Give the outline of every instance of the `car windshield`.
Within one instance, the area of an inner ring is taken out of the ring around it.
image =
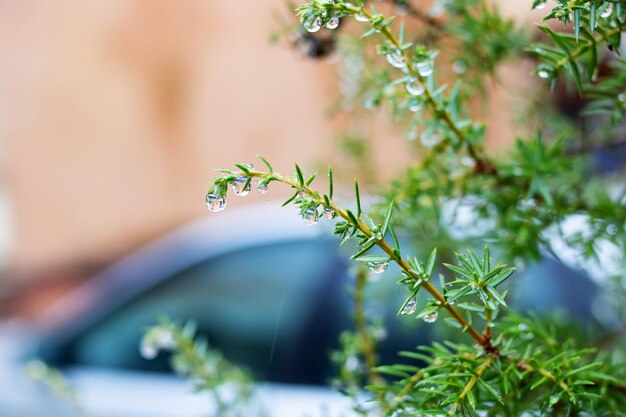
[[[182,322],[192,319],[197,325],[199,334],[205,337],[211,346],[221,350],[229,360],[249,367],[258,379],[286,382],[316,384],[325,382],[331,373],[328,362],[328,351],[337,347],[338,333],[348,325],[349,301],[343,290],[347,282],[346,263],[338,255],[335,246],[319,241],[306,240],[246,248],[209,259],[173,276],[167,277],[158,285],[144,292],[113,312],[99,319],[59,347],[51,359],[57,366],[82,365],[137,370],[169,372],[168,358],[162,354],[154,361],[148,361],[139,356],[138,347],[143,330],[154,323],[159,316],[166,315]]]

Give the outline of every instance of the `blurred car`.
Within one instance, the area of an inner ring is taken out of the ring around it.
[[[84,412],[93,417],[194,417],[215,415],[209,396],[193,393],[188,382],[171,374],[167,354],[150,361],[141,357],[138,348],[143,331],[163,314],[180,321],[193,320],[203,336],[229,359],[250,369],[258,382],[255,387],[258,401],[270,416],[352,415],[349,401],[325,385],[333,374],[327,354],[338,347],[338,334],[350,326],[351,304],[344,290],[351,278],[347,257],[339,251],[329,229],[333,222],[322,222],[316,227],[305,227],[295,212],[264,205],[222,212],[187,226],[130,255],[63,299],[46,314],[45,323],[35,330],[22,325],[0,329],[0,389],[0,416],[21,417],[73,416],[77,413],[66,399],[56,397],[45,388],[28,380],[23,370],[26,359],[38,357],[61,370],[75,387]],[[390,320],[386,323],[391,337],[381,345],[382,358],[392,358],[399,349],[410,349],[429,340],[428,330],[415,331],[416,320]],[[391,278],[377,288],[389,296],[379,309],[383,316],[393,316],[405,293]],[[596,287],[583,277],[574,277],[567,288],[577,288],[588,300]],[[550,275],[557,278],[564,274],[549,263]],[[581,306],[581,301],[570,295],[563,300]],[[537,303],[537,295],[530,290],[527,299]],[[523,284],[533,289],[532,278]],[[397,277],[391,266],[387,274]],[[539,300],[544,307],[553,302]],[[564,287],[562,283],[555,282],[554,288]],[[546,271],[535,271],[538,277]]]
[[[149,361],[141,357],[138,348],[143,331],[163,314],[180,321],[192,320],[197,324],[198,332],[236,364],[244,364],[259,381],[272,381],[258,385],[259,397],[272,398],[263,404],[272,415],[300,415],[318,410],[322,404],[335,414],[348,404],[339,394],[323,386],[332,373],[328,359],[329,349],[336,348],[339,331],[347,326],[349,309],[343,289],[349,277],[346,260],[337,252],[335,243],[321,237],[319,228],[306,228],[296,214],[285,216],[288,209],[280,210],[264,205],[219,213],[185,227],[142,249],[113,266],[64,299],[48,312],[44,325],[27,339],[27,335],[12,336],[22,340],[20,348],[0,350],[6,356],[13,355],[12,361],[4,358],[5,369],[0,368],[0,385],[15,389],[0,391],[0,415],[36,417],[69,413],[68,406],[22,378],[20,359],[38,356],[52,366],[61,369],[77,390],[80,401],[89,415],[106,417],[173,416],[206,416],[211,407],[206,396],[192,394],[188,382],[170,375],[167,354]],[[6,370],[7,362],[15,366]]]

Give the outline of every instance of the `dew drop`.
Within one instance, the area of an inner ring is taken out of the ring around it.
[[[534,9],[539,10],[544,9],[546,7],[546,3],[544,2],[540,2],[542,3],[538,3],[534,8]]]
[[[258,185],[258,189],[259,193],[264,194],[268,191],[268,185],[266,182],[260,181]]]
[[[421,61],[416,64],[416,68],[418,72],[422,77],[426,77],[430,76],[433,72],[433,66],[431,61]]]
[[[423,85],[415,78],[411,78],[406,84],[406,88],[408,92],[412,95],[417,96],[419,96],[424,93],[425,90]]]
[[[251,185],[249,181],[249,177],[240,176],[235,178],[232,184],[232,188],[234,192],[237,196],[247,196],[251,188]]]
[[[434,146],[438,145],[441,140],[441,139],[440,135],[434,132],[426,131],[425,133],[424,131],[420,137],[420,140],[424,147],[429,148],[436,147]]]
[[[438,312],[436,311],[433,312],[428,314],[423,317],[424,322],[429,323],[433,323],[437,321],[438,317]]]
[[[396,68],[401,68],[405,67],[406,61],[406,60],[403,54],[399,51],[394,51],[387,54],[387,60],[391,66],[395,67]]]
[[[528,326],[524,323],[520,323],[518,326],[518,329],[523,332],[527,331],[528,330]]]
[[[381,327],[381,328],[376,329],[373,333],[374,338],[379,341],[383,341],[387,339],[388,335],[388,333],[386,329]]]
[[[318,223],[318,214],[316,209],[314,208],[309,208],[303,213],[302,217],[304,221],[307,226],[312,226]]]
[[[225,209],[226,205],[226,201],[225,197],[212,194],[207,194],[206,199],[206,204],[208,208],[211,212],[220,212]]]
[[[409,315],[412,314],[416,311],[417,305],[415,298],[413,298],[408,302],[402,311],[401,314],[405,315]]]
[[[361,364],[359,360],[356,356],[350,356],[346,359],[345,366],[346,370],[353,372],[357,371],[361,368]]]
[[[140,346],[140,353],[143,358],[149,360],[155,359],[158,354],[158,350],[151,344],[146,342],[142,342]]]
[[[174,336],[171,331],[163,329],[165,330],[160,330],[156,336],[156,343],[159,348],[164,349],[173,349],[176,344]]]
[[[537,71],[537,75],[540,77],[538,78],[547,79],[550,77],[550,73],[546,70],[542,69]]]
[[[327,22],[326,27],[329,29],[336,29],[339,25],[339,18],[336,16],[334,16]]]
[[[384,273],[388,266],[388,261],[384,261],[382,262],[369,262],[368,265],[368,269],[374,273],[379,274]]]
[[[465,73],[467,69],[467,65],[465,61],[458,59],[460,60],[455,60],[452,65],[453,72],[457,74],[461,74]]]
[[[329,219],[333,219],[336,215],[336,214],[335,210],[329,207],[327,207],[326,209],[325,207],[323,214],[325,218]]]
[[[606,226],[606,233],[612,236],[616,234],[618,229],[616,225],[614,224],[610,224]]]
[[[476,164],[475,160],[471,157],[469,156],[465,156],[460,159],[461,166],[462,165],[468,168],[474,168]]]
[[[358,13],[355,17],[356,20],[362,22],[368,22],[369,20],[367,16],[366,17],[364,13]]]
[[[419,99],[415,98],[411,98],[408,103],[407,106],[408,109],[412,112],[417,112],[421,110],[422,108],[422,103]]]
[[[383,239],[383,234],[381,233],[377,233],[376,235],[376,239],[380,241],[381,240]]]
[[[308,32],[314,33],[320,30],[322,26],[322,21],[320,17],[316,17],[313,21],[312,20],[306,28]]]

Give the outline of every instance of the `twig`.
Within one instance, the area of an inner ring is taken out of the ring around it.
[[[465,398],[485,372],[494,360],[494,356],[488,356],[487,358],[476,371],[476,372],[468,382],[460,394],[458,399],[454,402],[449,411],[447,416],[454,416],[459,405]]]
[[[445,310],[460,324],[461,328],[468,332],[486,351],[497,356],[498,352],[485,337],[478,332],[453,306],[447,303],[445,298],[437,288],[428,281],[424,281],[421,286],[434,297]],[[326,204],[325,199],[316,191],[305,185],[302,185],[296,180],[276,172],[269,174],[262,171],[251,170],[245,174],[253,177],[266,178],[271,175],[272,180],[284,183],[307,194],[316,202],[322,205]],[[421,281],[421,277],[411,268],[406,260],[396,255],[392,247],[384,240],[376,240],[376,245],[380,248],[395,262],[399,265],[406,275],[417,281]],[[338,206],[331,201],[330,206],[335,212],[339,216],[354,226],[370,239],[374,235],[369,226],[359,219],[356,219],[356,224],[345,208]]]

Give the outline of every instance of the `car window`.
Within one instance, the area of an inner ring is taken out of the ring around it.
[[[220,349],[229,359],[249,367],[258,379],[303,383],[323,383],[330,374],[327,352],[337,346],[338,332],[347,325],[348,299],[343,290],[347,281],[346,263],[338,257],[335,246],[318,241],[307,240],[247,248],[209,259],[167,279],[157,286],[145,292],[88,328],[63,346],[56,360],[59,365],[84,365],[137,370],[170,371],[165,355],[148,362],[137,353],[142,331],[162,314],[181,321],[194,320],[200,333],[207,338],[211,346]]]

